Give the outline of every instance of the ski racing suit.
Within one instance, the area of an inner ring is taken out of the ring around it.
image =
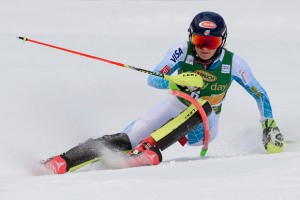
[[[256,100],[261,116],[261,122],[272,117],[272,109],[266,92],[252,74],[250,68],[244,60],[226,49],[222,49],[220,56],[215,59],[208,69],[205,69],[203,64],[197,61],[197,58],[190,42],[182,42],[172,47],[167,53],[160,63],[155,67],[154,71],[169,75],[177,71],[178,74],[186,72],[193,72],[199,74],[202,78],[204,83],[203,87],[195,90],[183,91],[196,99],[200,98],[205,100],[208,104],[201,106],[204,108],[208,106],[210,110],[208,116],[208,120],[210,132],[210,142],[218,135],[218,125],[222,104],[233,79],[238,83]],[[74,171],[88,164],[101,159],[103,147],[107,147],[117,151],[128,152],[135,148],[142,141],[147,138],[156,131],[161,129],[165,125],[183,114],[191,107],[190,102],[176,96],[170,95],[164,100],[149,111],[137,119],[126,127],[123,132],[110,135],[105,135],[96,139],[90,139],[76,146],[64,153],[53,158],[61,160],[62,158],[66,164],[63,170],[55,173],[64,173],[68,171]],[[179,128],[173,129],[177,133],[167,133],[172,139],[166,136],[164,147],[160,145],[161,151],[178,140],[172,136],[179,136],[183,135],[188,144],[194,146],[203,145],[204,133],[204,127],[200,120],[196,122],[194,118],[185,124],[183,129]],[[148,80],[148,84],[153,87],[160,89],[169,89],[169,81],[157,76],[149,75]],[[50,158],[46,163],[52,162]],[[200,119],[199,115],[194,116]]]
[[[233,79],[244,88],[256,101],[261,117],[261,121],[272,117],[272,111],[270,102],[266,92],[253,75],[248,65],[243,59],[227,50],[223,48],[219,57],[210,65],[209,69],[205,69],[203,65],[196,61],[195,54],[189,42],[182,42],[169,49],[167,53],[160,63],[155,67],[154,71],[169,75],[173,74],[176,70],[178,74],[185,72],[193,72],[202,76],[205,86],[198,91],[189,93],[195,98],[202,98],[208,100],[214,111],[208,116],[210,133],[210,142],[218,135],[218,125],[221,108],[227,92]],[[172,95],[171,95],[164,100],[149,111],[127,126],[123,132],[127,134],[133,147],[137,146],[139,142],[150,135],[154,131],[158,129],[171,119],[179,115],[182,111],[186,109],[189,103],[184,100]],[[188,144],[195,146],[202,145],[204,134],[204,127],[202,122],[187,134]],[[169,89],[169,81],[157,76],[149,75],[148,80],[148,84],[153,87],[160,89]]]

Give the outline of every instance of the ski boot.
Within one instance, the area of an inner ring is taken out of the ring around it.
[[[127,167],[134,167],[143,166],[158,165],[162,160],[162,155],[157,144],[155,140],[154,140],[151,136],[147,138],[140,142],[138,146],[128,154],[130,156],[129,157],[126,162],[127,163]]]

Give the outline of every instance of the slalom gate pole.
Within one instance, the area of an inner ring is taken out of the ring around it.
[[[89,58],[101,61],[112,64],[117,66],[126,68],[141,72],[151,75],[157,76],[160,77],[164,77],[164,74],[157,72],[150,71],[132,66],[118,62],[110,60],[95,56],[87,54],[72,50],[56,46],[42,42],[30,39],[26,37],[17,37],[20,39],[24,41],[25,42],[29,42],[56,49],[74,54]]]
[[[193,104],[197,109],[198,110],[203,121],[204,129],[204,137],[203,146],[200,153],[201,156],[205,156],[207,152],[208,148],[209,139],[210,135],[209,128],[208,119],[206,114],[204,110],[197,100],[183,92],[177,90],[173,90],[170,92],[174,95],[178,96],[187,100]]]
[[[29,42],[52,48],[67,52],[85,57],[97,60],[111,64],[121,67],[127,68],[130,69],[152,75],[165,78],[165,75],[159,72],[155,72],[139,68],[125,64],[118,62],[91,55],[76,51],[49,44],[42,42],[30,39],[26,37],[17,37],[20,39],[24,41],[25,42]],[[172,90],[171,93],[174,95],[178,96],[187,100],[191,102],[198,110],[202,118],[204,126],[205,133],[203,145],[200,155],[205,156],[208,149],[209,137],[209,129],[207,116],[204,110],[197,100],[190,96],[182,92],[176,90]]]

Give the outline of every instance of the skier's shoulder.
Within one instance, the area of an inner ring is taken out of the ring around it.
[[[244,84],[248,83],[252,79],[253,75],[252,75],[250,66],[248,64],[245,60],[245,59],[235,53],[233,53],[232,62],[232,73],[233,79],[238,80],[242,80]]]
[[[188,43],[187,41],[184,41],[173,44],[169,49],[167,53],[168,60],[174,63],[174,64],[184,60],[188,51]]]
[[[188,42],[186,41],[180,41],[176,43],[175,43],[171,46],[170,50],[176,50],[181,49],[183,52],[185,49],[185,52],[188,48]]]
[[[240,56],[236,54],[234,54],[233,57],[233,63],[235,63],[237,65],[247,65],[248,67],[248,65],[245,60],[245,59]]]
[[[242,68],[242,69],[246,70],[250,70],[250,68],[248,64],[247,63],[244,58],[243,58],[237,54],[233,52],[226,49],[223,50],[229,54],[232,54],[232,66],[234,70],[238,70]]]

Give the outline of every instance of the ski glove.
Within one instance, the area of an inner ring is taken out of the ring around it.
[[[270,118],[262,122],[263,133],[263,137],[262,142],[263,140],[264,147],[268,153],[272,154],[275,153],[281,153],[284,148],[284,138],[282,134],[276,124],[273,118]]]
[[[164,75],[165,80],[169,80],[169,88],[173,90],[188,90],[193,91],[203,87],[203,80],[201,76],[195,73],[187,72],[174,76]]]

